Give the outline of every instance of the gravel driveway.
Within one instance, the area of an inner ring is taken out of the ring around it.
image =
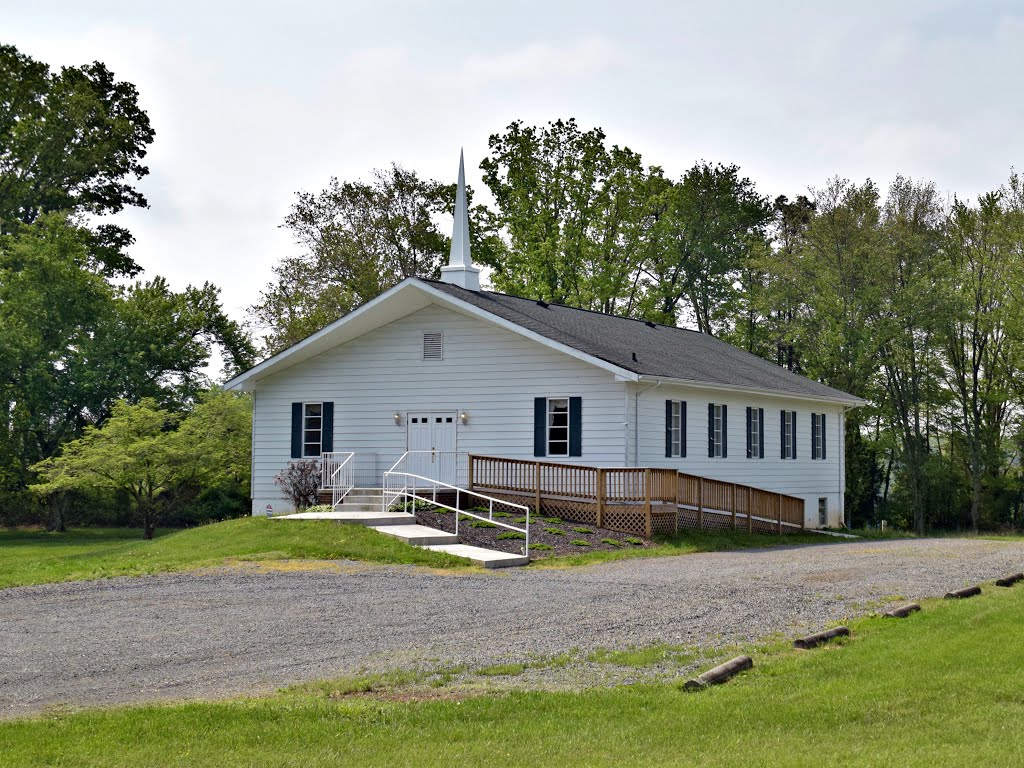
[[[223,569],[208,572],[73,583],[0,590],[0,718],[32,713],[54,704],[86,705],[217,696],[272,690],[286,684],[368,670],[456,663],[476,666],[577,648],[583,650],[660,642],[703,646],[762,638],[773,633],[815,629],[825,622],[875,610],[879,601],[940,595],[947,590],[1023,569],[1024,543],[953,539],[860,542],[715,553],[626,561],[585,568],[446,575],[413,568],[337,564],[332,568],[291,572]]]

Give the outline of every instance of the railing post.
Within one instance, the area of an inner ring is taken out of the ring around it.
[[[603,527],[604,508],[605,498],[605,472],[603,468],[597,468],[596,473],[596,526],[599,528]]]
[[[752,488],[748,486],[747,489],[747,530],[748,534],[752,534],[753,503]]]
[[[731,483],[730,506],[732,517],[732,525],[734,532],[737,528],[736,507],[736,483]]]
[[[467,483],[468,489],[471,493],[474,488],[474,457],[472,454],[468,454],[467,459]]]
[[[537,514],[539,515],[541,510],[541,462],[535,462],[535,509]]]
[[[781,494],[778,494],[778,503],[777,507],[778,511],[778,515],[777,526],[778,534],[781,535],[783,530],[782,525],[782,508],[783,498]]]
[[[648,539],[652,537],[652,521],[651,498],[651,476],[649,468],[645,468],[644,472],[645,478],[645,534]]]
[[[703,530],[704,526],[703,489],[703,477],[698,477],[698,495],[697,514],[698,530]]]
[[[677,471],[674,479],[675,487],[675,506],[673,511],[674,529],[674,533],[678,535],[679,531],[680,503],[680,488],[681,474]]]

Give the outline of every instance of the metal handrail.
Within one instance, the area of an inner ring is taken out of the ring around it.
[[[322,479],[322,487],[332,489],[332,508],[336,508],[354,487],[353,470],[353,464],[354,452],[334,452],[323,454],[322,477],[327,477],[326,482]],[[339,463],[339,457],[344,457]]]
[[[458,536],[460,519],[465,516],[488,522],[496,526],[525,534],[524,545],[524,555],[529,558],[529,541],[530,511],[529,507],[464,489],[454,485],[408,472],[387,470],[383,477],[382,512],[386,513],[399,497],[404,497],[404,508],[407,512],[409,499],[417,499],[456,512],[455,532]],[[522,511],[525,515],[525,528],[494,520],[493,515],[495,502],[501,505]],[[488,502],[488,518],[460,508],[461,494]],[[439,487],[456,492],[455,507],[437,501],[437,491]],[[409,479],[424,481],[430,484],[433,496],[429,498],[417,494],[417,484],[413,484],[410,491]],[[397,477],[403,478],[402,490],[397,490],[397,485],[393,490],[389,484],[389,479]]]

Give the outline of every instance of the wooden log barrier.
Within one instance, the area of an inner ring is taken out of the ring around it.
[[[1019,581],[1024,580],[1024,573],[1018,573],[995,580],[996,585],[1002,587],[1008,587],[1012,586]]]
[[[850,632],[849,628],[845,626],[840,626],[829,630],[825,630],[811,635],[796,639],[793,644],[796,649],[808,649],[813,648],[822,643],[840,636],[849,636]]]
[[[946,593],[945,598],[950,599],[967,598],[981,594],[981,590],[980,586],[971,586],[956,590]]]
[[[890,618],[905,618],[914,612],[921,610],[921,607],[915,603],[904,605],[885,612],[882,616]]]
[[[689,690],[702,689],[710,685],[723,683],[740,672],[752,668],[753,664],[752,658],[748,656],[739,656],[687,681],[684,685],[684,689]]]

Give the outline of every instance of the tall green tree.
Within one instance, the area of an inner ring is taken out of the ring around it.
[[[992,478],[1005,460],[1003,445],[1019,386],[1014,380],[1021,361],[1021,304],[1024,264],[1019,257],[1024,250],[1024,230],[1018,225],[1024,206],[1019,177],[1012,175],[1008,187],[980,196],[976,208],[955,200],[950,220],[945,245],[952,271],[952,301],[945,328],[947,382],[955,404],[954,429],[963,442],[970,485],[970,523],[976,531],[980,526],[986,478]]]
[[[519,120],[489,139],[490,155],[481,163],[486,183],[497,203],[496,221],[508,246],[483,255],[480,260],[493,268],[492,282],[499,291],[610,313],[637,316],[644,314],[647,283],[643,267],[650,224],[648,203],[661,180],[661,169],[643,167],[640,155],[626,147],[606,146],[606,135],[599,127],[583,132],[573,119],[552,122],[542,127],[526,126]]]
[[[914,527],[919,534],[924,534],[928,513],[926,466],[933,447],[939,442],[933,434],[933,417],[943,404],[940,326],[949,312],[947,264],[942,251],[945,210],[933,184],[918,183],[898,176],[890,188],[881,212],[879,258],[873,262],[878,270],[878,300],[869,319],[876,337],[884,397],[881,404],[899,439],[902,474],[908,486]]]
[[[93,217],[116,213],[127,206],[148,206],[145,198],[133,184],[149,172],[142,161],[155,135],[147,115],[139,106],[137,90],[131,83],[118,81],[102,62],[63,68],[57,73],[8,44],[0,47],[0,233],[12,234],[20,224],[31,224],[43,214],[55,212]],[[101,222],[90,228],[89,252],[106,275],[133,275],[140,269],[125,251],[132,241],[130,233],[118,225]]]
[[[757,193],[751,180],[741,176],[737,166],[712,165],[702,161],[687,171],[679,182],[663,188],[659,201],[665,210],[654,228],[647,269],[651,275],[658,319],[673,325],[683,312],[692,319],[698,330],[704,333],[721,333],[730,326],[741,295],[736,285],[744,271],[754,268],[750,262],[762,253],[771,212],[768,201]]]

